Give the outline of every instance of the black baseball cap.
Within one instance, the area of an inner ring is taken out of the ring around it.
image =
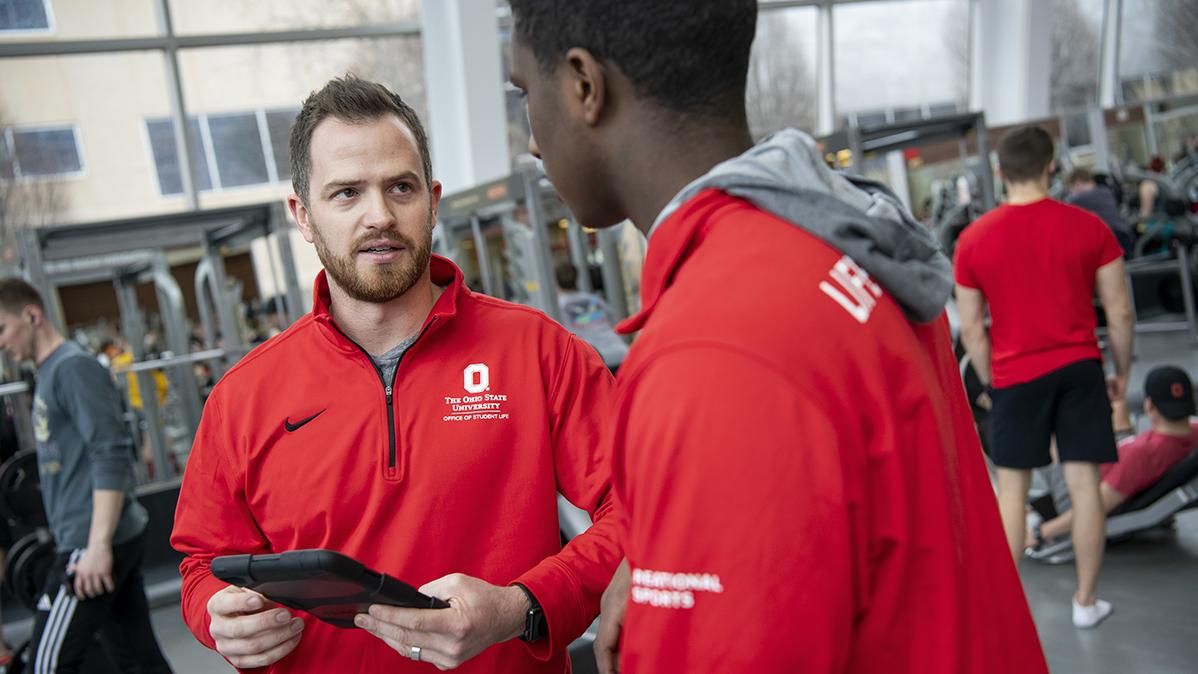
[[[1192,382],[1185,370],[1172,366],[1163,366],[1152,369],[1148,374],[1145,383],[1145,394],[1164,417],[1171,420],[1185,419],[1195,414],[1195,402]]]

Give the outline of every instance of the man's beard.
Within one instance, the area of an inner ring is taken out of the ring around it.
[[[317,223],[311,222],[313,239],[318,256],[328,274],[337,285],[355,300],[376,303],[384,303],[401,296],[414,286],[428,267],[431,253],[432,227],[431,221],[422,240],[418,242],[396,231],[381,232],[361,237],[351,247],[347,256],[334,254],[321,234]],[[367,272],[360,271],[357,262],[358,251],[368,242],[386,240],[404,248],[406,252],[395,262],[384,264],[367,264]]]

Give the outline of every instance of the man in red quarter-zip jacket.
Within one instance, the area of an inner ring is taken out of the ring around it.
[[[451,261],[430,255],[431,233],[441,187],[432,180],[426,135],[411,108],[382,86],[348,77],[331,81],[306,101],[292,132],[293,215],[306,239],[315,245],[326,270],[317,277],[313,312],[254,351],[226,374],[207,402],[180,493],[172,544],[188,557],[182,562],[184,619],[200,641],[241,669],[265,667],[268,672],[424,672],[434,666],[472,672],[562,673],[569,667],[565,648],[597,615],[599,598],[621,557],[609,512],[609,463],[599,447],[612,397],[612,381],[596,351],[539,312],[472,293]],[[342,552],[450,602],[451,609],[424,611],[377,606],[355,619],[360,629],[343,630],[272,604],[256,593],[226,585],[210,574],[210,559],[223,554],[275,552],[321,547]],[[591,513],[596,525],[562,549],[557,522],[557,493]]]

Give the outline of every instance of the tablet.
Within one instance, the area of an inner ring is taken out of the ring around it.
[[[410,608],[433,609],[449,607],[444,601],[425,595],[406,583],[368,568],[352,558],[330,550],[310,549],[271,554],[217,556],[211,563],[211,572],[218,578],[233,585],[251,589],[284,606],[305,611],[325,622],[343,628],[354,628],[354,615],[366,612],[371,604],[382,604]]]

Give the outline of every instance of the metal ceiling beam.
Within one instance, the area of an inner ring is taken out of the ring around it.
[[[78,55],[137,51],[262,45],[344,39],[371,39],[395,37],[412,37],[421,35],[420,23],[414,22],[401,22],[328,29],[305,29],[265,32],[191,35],[169,37],[159,36],[136,38],[19,42],[0,44],[0,58],[17,58]]]

